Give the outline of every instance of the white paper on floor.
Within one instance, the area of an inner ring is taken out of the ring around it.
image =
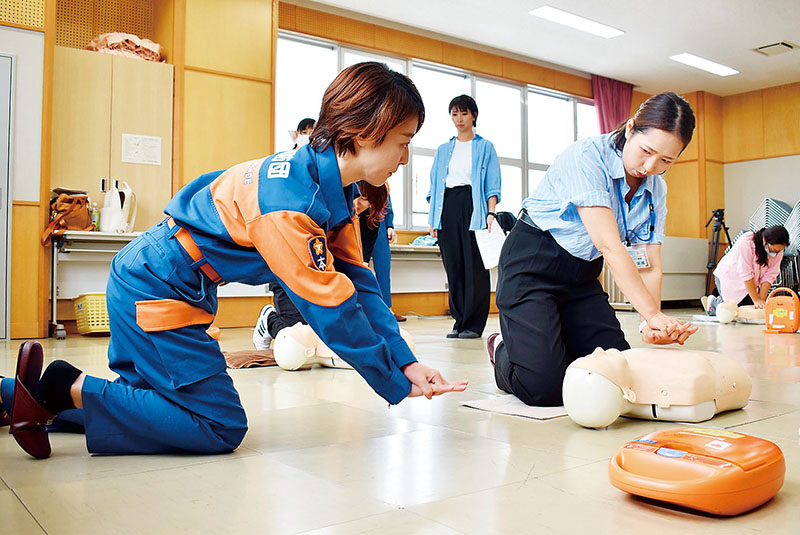
[[[717,316],[710,316],[701,314],[697,314],[692,316],[692,323],[708,323],[719,324],[720,322]],[[733,321],[736,323],[748,324],[765,325],[765,318],[737,318]]]
[[[529,406],[525,404],[513,395],[502,395],[492,398],[461,402],[462,405],[481,410],[514,416],[518,416],[540,420],[545,420],[568,415],[563,406],[553,407],[543,407]]]

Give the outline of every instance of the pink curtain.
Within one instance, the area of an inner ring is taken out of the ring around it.
[[[629,118],[632,96],[633,86],[627,83],[592,74],[592,83],[594,103],[597,110],[601,133],[607,133],[616,129],[621,123]]]

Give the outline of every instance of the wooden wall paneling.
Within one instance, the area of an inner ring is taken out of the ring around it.
[[[642,103],[643,103],[652,95],[637,91],[634,90],[632,93],[632,101],[629,116],[632,117],[635,115]]]
[[[279,10],[278,19],[280,28],[292,31],[296,31],[297,24],[296,20],[297,8],[296,6],[285,2],[279,2]]]
[[[53,113],[55,46],[57,30],[57,8],[55,0],[48,0],[45,5],[44,20],[45,24],[44,41],[43,76],[42,109],[41,159],[40,169],[38,219],[38,230],[44,229],[50,220],[49,200],[52,177],[51,173],[52,165]],[[50,310],[49,304],[51,249],[40,245],[37,236],[28,235],[29,240],[36,239],[38,276],[37,285],[38,320],[37,337],[49,336]]]
[[[254,327],[260,311],[263,306],[273,302],[272,296],[266,296],[248,297],[223,297],[219,298],[219,304],[216,317],[214,323],[221,328],[248,327]]]
[[[10,268],[10,327],[9,338],[38,338],[46,335],[46,330],[43,329],[41,313],[46,302],[31,296],[41,296],[37,277],[33,276],[40,261],[40,253],[44,250],[38,242],[42,229],[39,203],[20,201],[13,201],[12,206],[12,222]]]
[[[268,123],[269,132],[274,132],[275,126],[275,100],[274,83],[276,78],[277,66],[277,45],[279,25],[278,21],[279,17],[279,0],[271,0],[272,4],[271,35],[270,36],[271,44],[270,71],[270,78],[273,82],[271,86],[272,91],[270,100],[268,104],[269,108]],[[271,154],[275,152],[275,142],[274,135],[270,135],[269,143],[267,147],[267,153]]]
[[[296,11],[296,31],[327,38],[345,43],[353,44],[371,48],[375,48],[375,25],[360,21],[297,6]]]
[[[392,309],[395,313],[403,315],[408,314],[417,314],[425,316],[434,315],[444,315],[448,309],[448,294],[445,292],[428,292],[426,293],[392,293]]]
[[[182,0],[154,0],[153,5],[153,40],[162,46],[162,54],[168,63],[174,63],[174,46],[173,42],[175,34],[174,28],[175,22],[175,3]]]
[[[173,129],[172,152],[173,159],[172,166],[172,195],[176,193],[183,184],[183,138],[184,126],[183,122],[184,110],[185,77],[186,27],[186,0],[171,0],[173,8],[172,43],[171,61],[174,67],[173,84]]]
[[[668,214],[666,224],[666,234],[670,236],[689,237],[695,238],[703,236],[697,230],[702,227],[699,219],[700,209],[697,193],[699,189],[698,161],[678,162],[669,170],[665,176],[668,190],[667,201]]]
[[[99,177],[108,177],[110,172],[110,150],[108,138],[111,127],[111,109],[112,55],[61,47],[56,47],[54,56],[52,134],[52,151],[50,173],[52,187],[68,187],[88,190],[92,199],[102,205]]]
[[[725,163],[763,158],[765,153],[763,105],[763,96],[761,90],[723,97],[723,154]]]
[[[681,95],[682,97],[686,99],[692,108],[695,114],[696,123],[696,127],[691,141],[680,156],[678,161],[682,161],[684,162],[698,158],[698,145],[700,136],[700,132],[702,117],[702,110],[698,107],[702,105],[702,101],[698,102],[698,92],[692,92]]]
[[[705,148],[705,154],[706,160],[717,162],[724,162],[723,145],[723,122],[722,97],[707,92],[703,92],[704,108]]]
[[[502,59],[500,56],[488,53],[479,50],[444,42],[442,45],[443,61],[445,64],[454,66],[480,73],[496,76],[502,76],[503,72]]]
[[[700,224],[704,225],[712,215],[712,211],[719,208],[725,208],[724,166],[721,162],[717,162],[706,160],[706,175],[705,179],[706,201],[704,208],[705,210],[704,214],[701,218]],[[713,223],[703,230],[709,240],[713,229]],[[723,236],[723,241],[727,241],[724,235]]]
[[[374,35],[375,48],[386,52],[439,63],[444,63],[443,54],[443,44],[441,41],[393,29],[377,26]]]
[[[43,29],[45,24],[45,0],[4,0],[0,5],[0,24],[12,26],[27,29]]]
[[[186,0],[186,42],[185,65],[222,72],[244,75],[271,81],[272,35],[272,0],[228,0],[221,2],[210,0]]]
[[[418,315],[427,316],[448,315],[449,303],[447,292],[422,292],[420,293],[392,293],[392,311],[401,315]],[[491,292],[490,297],[490,313],[497,313],[498,311],[495,300],[495,292]]]
[[[121,32],[130,33],[142,38],[153,39],[153,28],[154,0],[93,0],[94,10],[92,38],[109,32]],[[85,42],[81,48],[87,44]]]
[[[551,88],[555,87],[555,71],[540,66],[510,58],[502,58],[503,72],[503,77],[522,83],[529,83],[537,86]]]
[[[268,155],[273,143],[273,132],[271,115],[273,92],[272,84],[194,71],[185,71],[183,139],[183,185],[203,173],[226,168],[238,163]]]
[[[694,110],[696,122],[694,134],[692,140],[684,153],[690,149],[693,143],[696,148],[698,174],[697,189],[695,192],[697,199],[696,205],[698,210],[698,235],[701,236],[705,234],[704,224],[705,216],[705,210],[707,202],[706,179],[706,156],[705,152],[706,134],[705,123],[704,119],[705,115],[705,101],[703,91],[692,93],[694,97],[694,101],[690,103]]]
[[[763,89],[764,140],[765,158],[800,154],[800,82]]]
[[[591,78],[582,77],[559,71],[554,71],[554,84],[553,88],[573,95],[593,99],[593,92]]]
[[[137,196],[137,214],[134,230],[143,231],[163,219],[163,209],[171,198],[173,66],[169,64],[148,62],[137,59],[114,56],[112,64],[112,93],[110,175],[113,179],[127,182]],[[161,164],[156,165],[122,162],[122,138],[123,133],[161,138]]]
[[[56,36],[56,45],[82,49],[94,38],[93,31],[94,0],[53,0],[56,4],[57,27]]]

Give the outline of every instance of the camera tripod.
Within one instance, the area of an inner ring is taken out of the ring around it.
[[[720,230],[723,229],[727,238],[728,243],[732,245],[732,241],[727,227],[724,222],[724,209],[715,209],[705,225],[706,228],[713,222],[711,243],[709,248],[709,252],[707,266],[708,271],[705,290],[705,295],[709,295],[712,275],[717,263],[717,257],[720,239]]]

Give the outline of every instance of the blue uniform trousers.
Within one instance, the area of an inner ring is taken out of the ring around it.
[[[390,309],[392,305],[391,290],[391,255],[387,232],[386,222],[383,219],[380,224],[377,238],[372,253],[373,266],[375,271],[376,278],[380,289],[383,300]]]
[[[205,334],[210,322],[146,332],[137,323],[137,302],[168,300],[187,302],[212,314],[216,312],[216,287],[199,271],[174,237],[178,227],[171,229],[163,222],[153,227],[122,250],[113,260],[107,288],[107,304],[111,333],[108,355],[110,369],[120,375],[113,381],[87,376],[82,390],[83,406],[82,413],[88,452],[110,454],[142,454],[184,452],[208,454],[230,452],[240,444],[247,430],[246,417],[217,341]],[[4,381],[4,400],[8,388]]]

